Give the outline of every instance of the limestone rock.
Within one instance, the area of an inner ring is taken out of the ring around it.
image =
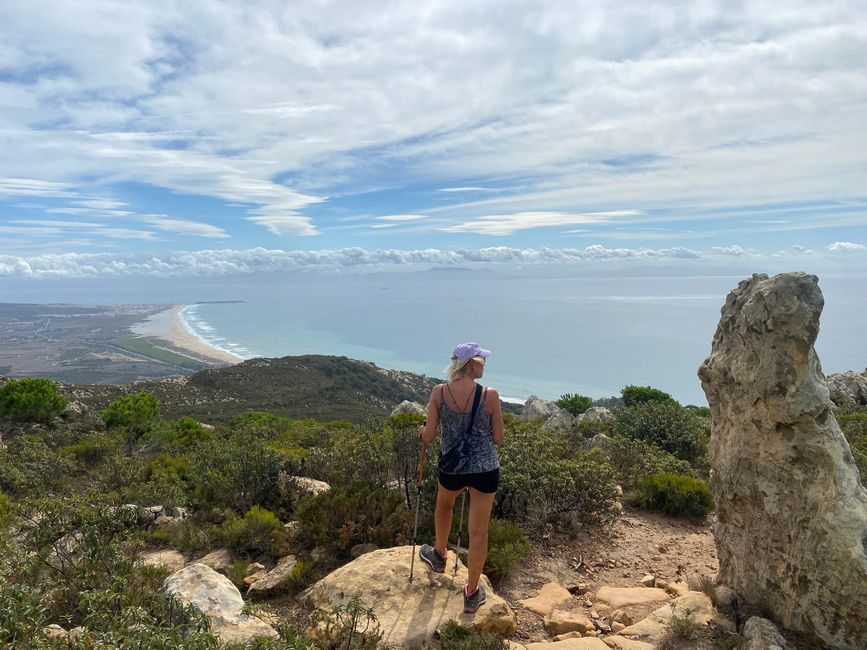
[[[297,561],[295,555],[288,555],[278,561],[277,565],[269,572],[251,584],[248,590],[248,595],[264,596],[275,594],[283,590],[285,590],[290,580]]]
[[[542,399],[532,394],[525,402],[520,419],[530,421],[541,419],[543,430],[550,431],[567,431],[571,429],[574,423],[574,419],[572,415],[566,411],[558,407],[554,402]]]
[[[588,409],[578,418],[580,422],[605,422],[612,421],[614,417],[613,413],[608,409],[603,407],[593,406]]]
[[[593,637],[585,637],[583,638],[574,638],[556,642],[547,642],[531,643],[526,645],[526,650],[608,650],[608,646],[600,639]]]
[[[708,456],[712,468],[711,486],[716,502],[717,520],[713,527],[719,561],[719,579],[743,598],[746,605],[765,609],[785,627],[800,632],[817,645],[838,648],[867,648],[867,526],[867,491],[861,485],[852,455],[834,417],[828,390],[814,348],[824,301],[815,276],[797,272],[770,277],[759,273],[742,282],[728,295],[713,342],[711,353],[698,370],[711,410],[713,424]]]
[[[665,589],[667,592],[676,597],[683,596],[690,592],[690,588],[686,582],[676,582],[674,583],[668,583]]]
[[[228,549],[218,549],[209,553],[196,561],[207,566],[220,573],[225,573],[230,568],[234,561],[232,554]]]
[[[138,560],[139,566],[153,566],[157,567],[162,566],[166,567],[172,571],[177,571],[183,568],[186,563],[186,559],[184,555],[178,551],[170,549],[152,551],[143,553]]]
[[[673,612],[679,616],[689,611],[688,617],[697,624],[704,625],[716,618],[711,600],[703,593],[699,592],[692,592],[678,598],[651,613],[648,617],[620,631],[620,636],[637,636],[642,641],[655,644],[665,635],[670,626]]]
[[[608,451],[613,443],[613,439],[606,435],[601,433],[595,435],[585,443],[588,448],[598,448],[604,451]]]
[[[65,637],[67,636],[67,631],[61,626],[57,624],[51,624],[43,628],[43,634],[50,639],[55,639]]]
[[[655,577],[651,574],[647,574],[638,581],[645,587],[654,587],[656,581]]]
[[[656,646],[653,644],[638,640],[629,639],[619,635],[619,633],[605,638],[605,642],[608,647],[617,649],[618,650],[654,650]]]
[[[382,641],[387,645],[410,649],[419,648],[433,637],[434,632],[453,619],[462,625],[507,636],[513,635],[516,629],[516,617],[504,600],[495,594],[487,578],[483,575],[481,582],[487,593],[487,602],[474,614],[463,614],[463,586],[467,579],[467,569],[460,562],[457,576],[453,576],[451,568],[443,574],[432,573],[417,557],[414,564],[414,580],[410,583],[408,579],[413,550],[410,545],[368,552],[340,568],[316,583],[304,592],[304,601],[310,607],[328,611],[357,594],[367,606],[373,608],[384,636]]]
[[[664,590],[656,588],[639,587],[619,588],[604,586],[596,592],[596,600],[607,604],[613,609],[621,608],[631,605],[640,604],[657,601],[664,601],[668,600],[669,596]]]
[[[851,371],[840,373],[830,375],[826,377],[826,382],[830,392],[830,398],[837,406],[850,405],[861,406],[867,404],[867,369],[862,373],[858,373]]]
[[[390,416],[394,417],[399,414],[408,413],[424,416],[426,415],[427,411],[426,407],[418,403],[407,400],[406,399],[392,409]]]
[[[203,564],[193,563],[168,577],[163,584],[163,588],[166,592],[175,594],[182,602],[195,604],[211,621],[212,631],[223,643],[244,643],[256,637],[278,637],[277,631],[258,618],[241,613],[244,603],[242,596],[235,586],[229,579]]]
[[[745,624],[742,635],[744,637],[743,650],[786,650],[788,646],[786,641],[779,632],[775,625],[769,620],[759,617],[751,617]]]
[[[551,635],[557,635],[575,631],[583,633],[594,629],[594,622],[584,614],[583,610],[577,610],[570,608],[556,608],[543,618],[544,629]]]
[[[328,483],[310,478],[301,476],[288,476],[287,479],[295,484],[295,485],[304,495],[315,496],[330,489],[330,485]]]
[[[572,631],[561,634],[559,634],[553,637],[553,641],[556,642],[562,641],[575,638],[582,638],[585,636],[583,632],[577,631]]]
[[[549,582],[542,587],[536,596],[528,599],[521,600],[520,603],[524,607],[540,616],[544,617],[551,613],[554,608],[561,604],[569,602],[572,598],[571,593],[557,582]]]

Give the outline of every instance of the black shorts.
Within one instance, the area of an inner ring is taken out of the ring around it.
[[[439,470],[439,483],[446,489],[452,491],[462,490],[465,487],[471,487],[483,493],[493,493],[497,491],[499,482],[499,468],[487,472],[463,474],[450,474]]]

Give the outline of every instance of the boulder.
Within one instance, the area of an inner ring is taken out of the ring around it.
[[[573,597],[571,593],[557,582],[550,582],[543,585],[535,597],[519,601],[521,605],[540,616],[544,617],[551,613],[556,606],[571,601]]]
[[[573,638],[555,642],[542,642],[526,644],[526,650],[608,650],[608,646],[601,640],[595,637],[587,637],[583,638]]]
[[[558,607],[545,616],[543,620],[544,629],[551,635],[558,635],[575,631],[582,633],[595,629],[593,621],[584,613],[583,609],[579,609],[571,607]]]
[[[409,413],[422,416],[426,415],[427,411],[426,407],[418,403],[407,400],[406,399],[392,409],[390,416],[393,417],[405,413]]]
[[[308,607],[330,611],[356,594],[365,605],[373,608],[385,645],[409,649],[420,648],[433,638],[435,631],[452,619],[465,626],[510,637],[516,631],[516,617],[504,600],[495,594],[487,578],[483,575],[481,582],[487,593],[487,602],[474,614],[463,614],[463,586],[467,579],[467,570],[460,561],[457,576],[453,576],[451,567],[443,574],[432,573],[417,557],[414,563],[414,578],[411,583],[408,579],[413,551],[412,545],[373,551],[363,555],[317,582],[303,593],[303,599]]]
[[[587,448],[598,448],[607,451],[610,449],[613,442],[612,438],[604,434],[600,433],[594,436],[585,442]]]
[[[835,405],[840,406],[860,406],[867,405],[867,369],[862,373],[857,373],[853,371],[849,371],[842,373],[833,374],[826,377],[826,381],[830,394],[830,398]]]
[[[234,561],[231,551],[227,549],[217,549],[207,554],[196,561],[207,566],[220,573],[226,573]]]
[[[620,631],[620,635],[626,637],[639,637],[639,640],[648,643],[655,644],[664,636],[671,626],[671,619],[674,614],[680,616],[685,615],[696,624],[703,626],[713,620],[721,619],[714,611],[713,605],[709,598],[702,592],[691,592],[688,594],[680,597],[654,611],[644,619]]]
[[[607,408],[597,406],[593,406],[586,410],[578,419],[579,422],[605,422],[612,421],[614,417],[613,413]]]
[[[140,566],[144,566],[165,567],[172,571],[177,571],[183,568],[186,563],[186,558],[183,554],[176,550],[170,549],[159,550],[142,553],[137,563]]]
[[[815,645],[834,648],[867,648],[867,491],[862,487],[852,454],[834,417],[829,392],[814,348],[824,301],[816,277],[799,272],[771,276],[756,273],[728,295],[709,355],[698,371],[710,406],[713,424],[708,453],[717,518],[713,528],[719,562],[718,580],[732,588],[748,605],[767,612],[785,627],[801,633]]]
[[[166,592],[175,594],[184,603],[193,604],[209,617],[213,633],[224,643],[245,643],[257,637],[278,637],[277,633],[272,627],[256,617],[242,614],[244,602],[240,592],[229,579],[203,564],[193,563],[168,577],[163,584],[163,588]]]
[[[666,601],[669,597],[666,591],[658,588],[636,587],[619,588],[607,586],[603,586],[596,592],[595,599],[604,603],[614,609],[622,608],[627,606],[641,604],[658,601]]]
[[[315,496],[330,489],[330,485],[328,483],[307,477],[299,476],[288,476],[282,473],[278,479],[278,482],[288,483],[292,485],[304,495],[311,496]]]
[[[567,431],[571,429],[574,423],[574,418],[571,414],[557,406],[554,402],[542,399],[532,394],[526,401],[519,419],[530,421],[541,420],[544,431]]]
[[[287,588],[297,561],[295,555],[288,555],[280,560],[275,567],[250,585],[247,594],[253,596],[266,596],[275,594],[285,590]]]
[[[742,650],[786,650],[788,646],[786,640],[779,632],[776,626],[769,620],[755,616],[748,619],[744,627],[742,635],[744,639],[742,646]]]

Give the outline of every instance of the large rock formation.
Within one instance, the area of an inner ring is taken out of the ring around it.
[[[709,449],[712,488],[718,508],[714,532],[720,564],[719,581],[732,587],[748,604],[770,613],[782,626],[803,633],[826,648],[867,648],[867,492],[861,485],[853,457],[833,415],[829,395],[813,345],[819,332],[819,319],[824,302],[815,276],[797,272],[771,277],[759,273],[740,283],[727,297],[710,355],[698,370],[712,413],[713,426]]]
[[[452,619],[465,626],[510,636],[516,631],[516,617],[504,600],[495,594],[487,578],[483,575],[481,582],[487,591],[487,602],[474,614],[463,614],[463,586],[467,578],[467,569],[460,562],[457,576],[453,576],[451,554],[446,572],[442,574],[433,573],[417,557],[414,566],[414,579],[411,584],[408,579],[413,549],[410,545],[370,552],[338,569],[309,588],[305,593],[306,605],[328,612],[357,594],[363,603],[373,608],[385,643],[389,646],[408,649],[421,648],[433,638],[435,631]]]
[[[837,406],[860,406],[867,405],[867,369],[862,373],[858,373],[851,371],[829,375],[826,379],[830,392],[831,399]]]

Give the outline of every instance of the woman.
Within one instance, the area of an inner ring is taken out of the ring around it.
[[[442,424],[442,440],[439,464],[439,481],[435,513],[435,545],[422,545],[419,556],[435,572],[444,573],[447,562],[447,540],[451,528],[454,503],[465,487],[470,491],[468,566],[468,582],[464,588],[464,611],[473,614],[486,599],[485,590],[479,583],[488,548],[488,524],[499,480],[499,465],[495,445],[503,444],[504,430],[500,399],[496,389],[477,387],[476,380],[482,377],[486,360],[491,353],[475,343],[464,343],[455,347],[448,370],[448,382],[434,387],[430,398],[426,423],[419,429],[419,436],[425,444],[436,438],[438,426]],[[470,418],[476,393],[481,393],[471,427]]]

